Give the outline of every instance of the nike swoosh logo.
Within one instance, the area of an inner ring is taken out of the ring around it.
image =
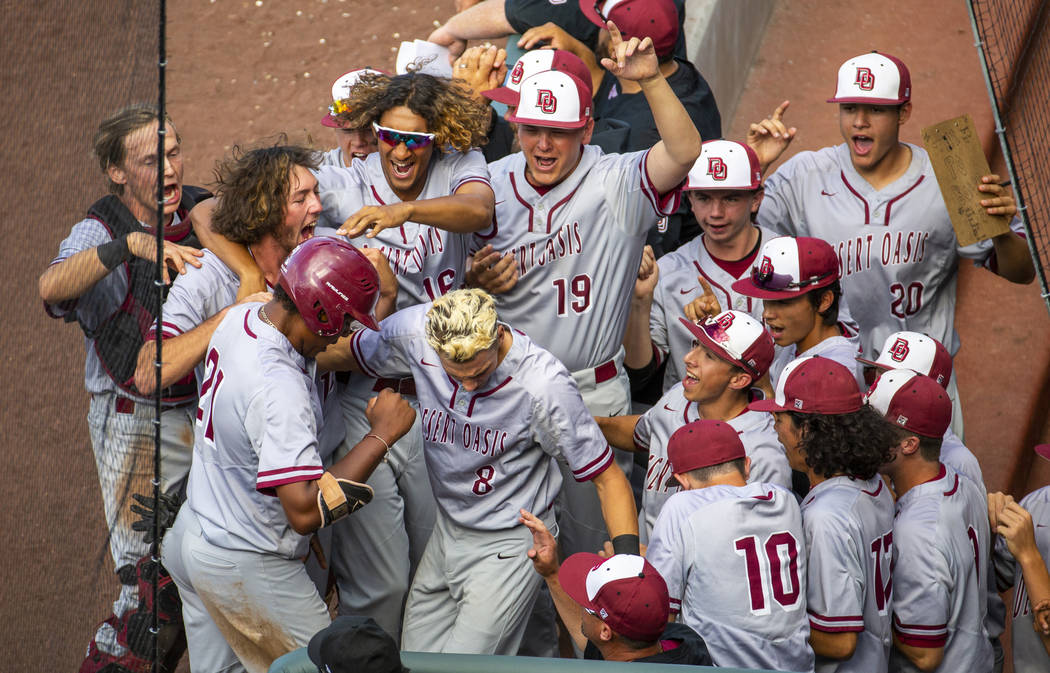
[[[516,557],[520,554],[516,552],[497,552],[497,558],[503,560],[511,559]]]
[[[501,201],[496,201],[495,200],[494,205],[499,205],[506,201],[504,200],[499,200]]]
[[[423,359],[421,357],[420,364],[427,366],[436,367],[437,365],[429,363],[428,363]]]
[[[669,411],[674,412],[675,410],[671,408],[668,404],[664,404],[664,409]]]
[[[694,287],[692,288],[684,289],[680,289],[679,291],[681,295],[686,295],[692,292],[697,288]]]
[[[829,193],[823,190],[821,190],[821,195],[828,196],[833,196],[836,194],[834,193]]]

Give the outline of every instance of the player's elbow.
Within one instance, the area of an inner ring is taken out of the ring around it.
[[[494,197],[491,192],[487,194],[475,194],[463,195],[465,207],[462,211],[463,224],[467,232],[475,232],[484,230],[492,225],[494,214]]]
[[[943,648],[921,648],[913,647],[904,652],[907,657],[917,668],[925,673],[929,673],[937,669],[943,659]]]
[[[154,389],[156,384],[154,357],[156,347],[154,341],[149,341],[144,344],[139,352],[134,378],[135,385],[138,390],[148,393]]]
[[[70,298],[65,296],[61,293],[61,289],[56,281],[56,274],[52,273],[54,266],[52,266],[41,275],[38,281],[38,291],[41,298],[46,304],[53,305]]]
[[[817,655],[837,660],[846,660],[853,656],[856,649],[858,638],[856,632],[827,633],[813,629],[811,633],[810,644]]]

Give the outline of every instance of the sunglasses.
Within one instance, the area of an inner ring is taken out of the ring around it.
[[[428,146],[435,140],[435,134],[431,133],[426,133],[408,132],[387,128],[379,125],[373,121],[372,126],[377,138],[392,147],[404,143],[407,149],[411,150]]]
[[[753,284],[758,288],[775,291],[793,289],[800,289],[820,282],[832,275],[832,272],[828,272],[821,275],[800,281],[794,281],[792,276],[787,274],[778,274],[771,271],[763,272],[759,270],[759,267],[753,267],[751,273],[751,279]]]

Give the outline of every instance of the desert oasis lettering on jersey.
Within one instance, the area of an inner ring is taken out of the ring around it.
[[[579,222],[574,221],[563,226],[544,240],[532,241],[514,248],[513,253],[518,264],[519,276],[525,276],[532,268],[544,266],[562,258],[578,254],[583,251],[583,246]]]
[[[372,247],[381,251],[387,258],[395,274],[402,275],[422,272],[425,258],[442,253],[445,248],[442,230],[429,226],[423,227],[415,242],[414,247],[405,249],[384,245],[380,242],[376,245],[370,243],[361,243],[361,247]],[[409,240],[402,225],[398,230],[404,245],[408,246]]]
[[[930,235],[929,231],[886,231],[880,235],[872,234],[840,241],[835,246],[839,260],[841,277],[845,277],[868,270],[875,264],[886,266],[897,266],[905,264],[916,264],[922,262],[925,256],[926,243]]]
[[[496,456],[501,455],[505,452],[505,446],[508,433],[502,430],[482,427],[464,421],[457,436],[457,419],[444,410],[423,407],[421,418],[422,431],[424,441],[440,444],[455,445],[459,443],[465,448],[480,454]]]

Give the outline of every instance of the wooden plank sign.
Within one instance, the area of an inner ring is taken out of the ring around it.
[[[943,198],[959,243],[965,246],[1009,232],[1009,219],[1005,216],[988,214],[980,204],[983,194],[976,189],[981,177],[991,173],[988,162],[983,153],[972,118],[968,114],[924,128],[922,132],[925,147],[930,157]]]

